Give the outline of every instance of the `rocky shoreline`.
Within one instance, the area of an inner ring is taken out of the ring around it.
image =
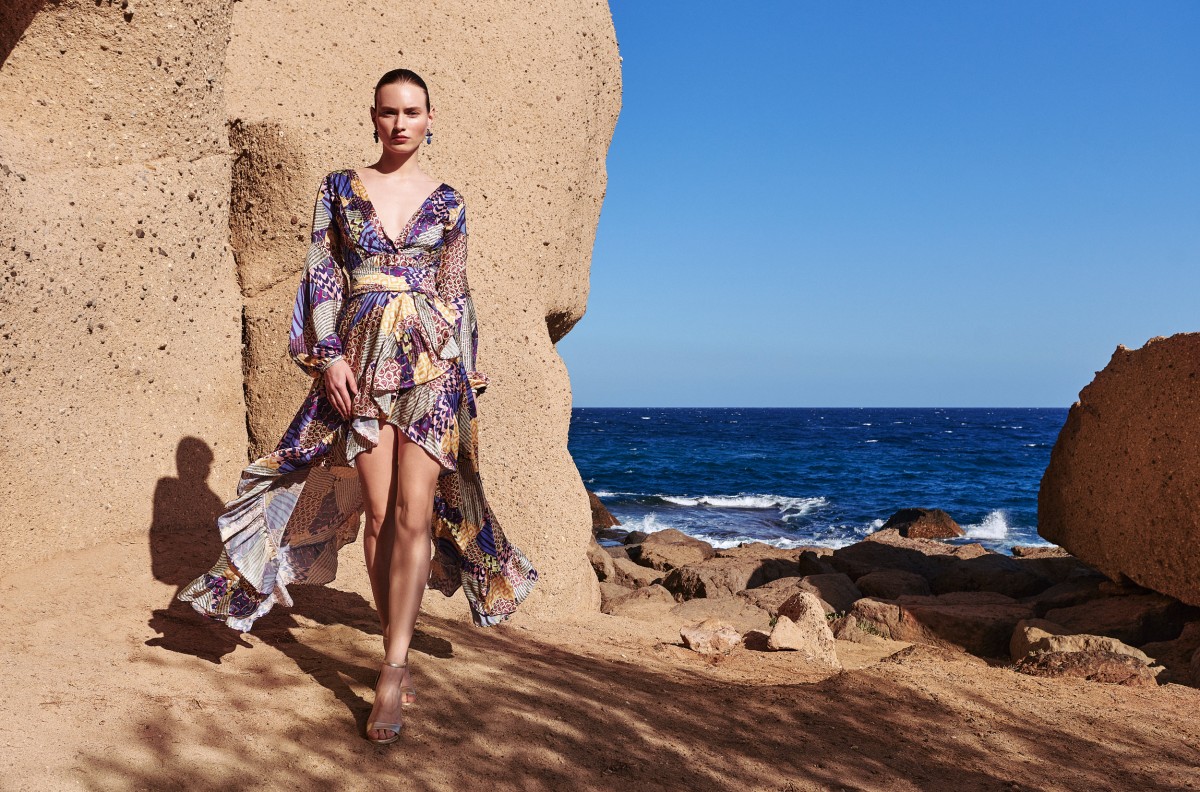
[[[1058,547],[1014,547],[1012,557],[973,544],[926,537],[960,537],[948,515],[937,510],[902,509],[883,528],[859,542],[842,548],[806,547],[782,549],[759,541],[721,549],[671,528],[650,534],[624,531],[593,495],[594,535],[588,556],[600,582],[603,613],[643,621],[668,622],[679,631],[681,645],[708,655],[740,651],[793,651],[801,661],[840,670],[837,643],[882,644],[889,640],[936,647],[1036,677],[1071,677],[1130,686],[1154,686],[1169,683],[1200,687],[1200,609],[1126,581],[1116,583]]]

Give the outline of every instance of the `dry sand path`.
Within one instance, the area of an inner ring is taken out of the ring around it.
[[[1200,690],[1174,685],[1149,690],[1027,677],[962,656],[896,643],[874,650],[839,642],[848,671],[833,675],[805,667],[794,654],[740,651],[713,662],[670,643],[672,628],[598,614],[572,623],[543,623],[524,615],[485,631],[467,624],[463,601],[429,591],[410,658],[420,698],[397,745],[376,748],[361,737],[382,647],[357,546],[346,547],[337,587],[295,587],[296,608],[275,610],[245,636],[204,620],[171,598],[193,569],[205,567],[212,548],[179,540],[159,545],[153,560],[141,541],[74,552],[4,577],[0,584],[5,689],[0,722],[0,785],[11,790],[349,790],[404,789],[427,790],[972,790],[1176,790],[1200,787]]]

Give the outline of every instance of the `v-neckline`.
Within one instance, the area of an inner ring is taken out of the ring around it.
[[[369,207],[373,221],[382,238],[394,249],[398,248],[395,240],[388,233],[369,194],[367,187],[359,175],[357,168],[349,168],[353,181],[357,182],[356,189],[361,197]],[[399,238],[402,242],[406,242],[414,222],[421,214],[423,209],[446,184],[442,182],[424,199],[402,227]]]

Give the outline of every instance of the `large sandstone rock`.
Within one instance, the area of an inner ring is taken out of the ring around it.
[[[299,0],[195,0],[183,5],[66,1],[20,4],[22,12],[5,18],[0,66],[0,330],[5,346],[0,424],[10,437],[26,437],[35,421],[39,443],[5,443],[0,458],[12,474],[0,486],[4,514],[0,561],[7,568],[106,539],[128,539],[149,529],[149,556],[162,555],[160,536],[210,530],[248,457],[275,444],[311,382],[286,357],[286,339],[318,181],[329,170],[371,163],[377,155],[367,111],[377,76],[402,64],[426,77],[437,112],[434,143],[423,150],[423,167],[466,195],[471,219],[470,284],[480,318],[480,365],[492,382],[480,402],[481,470],[492,507],[506,532],[542,572],[538,585],[515,619],[596,610],[600,591],[585,554],[592,524],[584,485],[566,449],[571,402],[568,374],[555,346],[585,313],[590,255],[606,182],[604,159],[621,103],[618,49],[607,3],[564,0],[547,9],[511,0],[483,0],[431,9],[417,0],[318,3]],[[467,615],[462,596],[445,601]],[[23,541],[29,526],[37,526],[37,542]]]
[[[708,543],[690,536],[676,529],[664,529],[650,534],[643,540],[635,544],[627,544],[627,550],[629,557],[640,564],[660,570],[667,571],[711,558],[716,554],[713,547]]]
[[[905,538],[938,539],[961,537],[966,533],[961,527],[948,513],[940,509],[907,508],[896,511],[882,526],[882,530],[895,529]]]
[[[231,155],[227,144],[226,57],[231,17],[227,0],[206,0],[125,14],[119,3],[5,3],[0,72],[0,370],[2,378],[0,463],[8,473],[0,481],[0,567],[10,569],[107,540],[138,541],[159,579],[163,554],[180,545],[172,536],[216,531],[214,519],[234,493],[239,471],[246,462],[246,422],[243,396],[241,298],[229,236]],[[313,188],[297,200],[312,201]]]
[[[1106,367],[1081,391],[1079,400],[1071,407],[1041,482],[1038,505],[1039,534],[1116,580],[1124,576],[1141,585],[1197,606],[1200,600],[1200,511],[1195,504],[1200,478],[1200,334],[1193,333],[1153,339],[1136,351],[1119,346]]]

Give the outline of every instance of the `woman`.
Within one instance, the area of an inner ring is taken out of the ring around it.
[[[383,153],[372,167],[327,173],[318,191],[306,264],[298,291],[289,338],[289,355],[315,382],[276,449],[243,469],[237,492],[218,521],[224,548],[219,561],[178,595],[199,611],[244,632],[277,601],[291,606],[287,583],[323,584],[334,580],[338,548],[356,538],[362,512],[366,515],[363,543],[372,591],[383,632],[385,652],[367,728],[367,738],[382,745],[399,739],[401,707],[415,702],[406,658],[426,584],[450,596],[462,585],[476,626],[491,626],[509,617],[535,584],[537,572],[518,548],[507,542],[485,498],[477,466],[478,436],[475,400],[487,387],[488,377],[475,368],[478,326],[466,276],[467,229],[463,195],[446,183],[437,184],[419,168],[417,154],[422,138],[431,143],[434,113],[424,81],[414,72],[399,68],[384,75],[377,84],[370,116]]]

